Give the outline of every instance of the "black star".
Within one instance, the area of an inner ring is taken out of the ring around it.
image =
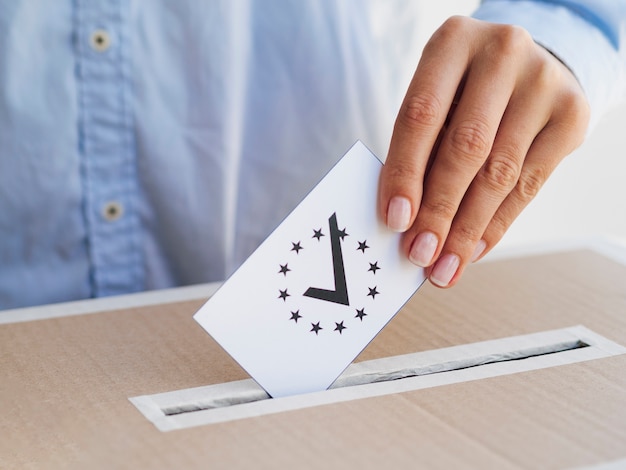
[[[299,310],[298,310],[294,312],[291,312],[291,316],[290,320],[294,320],[294,322],[298,323],[298,319],[302,317],[299,313]]]
[[[286,288],[284,291],[279,289],[280,293],[279,297],[277,298],[282,298],[284,302],[285,300],[286,302],[286,298],[291,295],[289,294],[288,293]]]
[[[377,270],[382,269],[377,265],[377,261],[374,263],[369,263],[370,265],[370,267],[367,272],[372,271],[374,275],[375,274]]]
[[[316,322],[318,323],[311,323],[312,327],[311,332],[315,332],[316,335],[318,335],[318,332],[323,329],[319,324],[321,322]]]
[[[370,247],[366,245],[366,240],[362,241],[364,242],[358,242],[359,246],[357,249],[362,251],[362,253],[366,252],[364,251]]]
[[[285,275],[286,277],[286,273],[290,271],[292,271],[288,268],[288,264],[287,263],[284,265],[280,265],[280,268],[279,273],[281,273]]]
[[[289,251],[295,251],[297,255],[298,254],[300,253],[298,252],[304,248],[300,245],[300,241],[299,241],[296,243],[292,242],[292,249]]]
[[[342,331],[348,327],[346,327],[343,325],[343,321],[339,323],[336,322],[336,329],[335,327],[334,331],[339,331],[340,334],[342,334]]]
[[[367,296],[371,296],[374,300],[375,298],[375,296],[380,293],[376,290],[377,288],[377,286],[373,287],[375,288],[368,288],[369,290],[369,294],[368,292]]]
[[[339,231],[338,230],[338,235],[341,240],[343,241],[344,237],[348,236],[350,235],[346,233],[346,229],[345,228]]]
[[[362,322],[364,316],[368,316],[367,315],[364,310],[364,308],[360,309],[356,309],[357,313],[355,316],[355,318],[359,318]]]
[[[316,238],[319,242],[321,237],[326,236],[322,233],[322,229],[320,228],[319,230],[315,230],[314,228],[314,234],[312,238]]]

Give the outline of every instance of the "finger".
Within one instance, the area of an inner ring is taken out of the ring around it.
[[[438,257],[465,193],[489,155],[503,116],[515,87],[518,67],[516,63],[517,58],[512,54],[506,54],[497,48],[475,58],[468,73],[464,90],[457,108],[451,120],[427,179],[419,212],[413,225],[407,233],[404,241],[406,249],[412,262],[423,267],[428,266]]]
[[[547,124],[551,111],[548,98],[551,92],[548,86],[524,88],[512,98],[503,117],[489,156],[474,178],[463,198],[452,224],[439,258],[435,263],[429,275],[431,282],[440,287],[452,287],[466,266],[487,247],[482,235],[502,203],[515,188],[525,165],[525,159],[534,139]]]
[[[431,152],[446,118],[454,97],[461,82],[468,64],[469,50],[466,44],[456,41],[459,19],[451,19],[446,22],[433,36],[425,48],[396,120],[387,158],[380,175],[378,198],[378,210],[382,218],[390,229],[402,232],[410,227],[416,216],[422,195],[422,183]]]
[[[491,248],[497,244],[517,217],[536,195],[550,175],[562,160],[582,143],[589,120],[589,107],[577,81],[564,66],[561,71],[570,79],[570,89],[564,88],[560,98],[554,102],[554,112],[545,128],[538,134],[528,152],[526,160],[519,179],[514,189],[501,204],[488,225],[482,237],[485,246],[481,253],[476,253],[471,261],[476,261],[483,257]]]
[[[481,258],[494,246],[499,242],[513,222],[537,194],[547,179],[562,160],[564,156],[555,143],[563,138],[563,129],[555,125],[548,127],[537,137],[530,150],[525,165],[515,188],[503,202],[486,228],[482,238],[485,243],[485,249],[472,260],[476,261]]]

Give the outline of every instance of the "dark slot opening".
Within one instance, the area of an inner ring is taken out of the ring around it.
[[[356,374],[346,378],[340,377],[331,388],[339,388],[404,379],[418,376],[435,374],[472,368],[495,363],[517,361],[589,347],[589,344],[577,339],[557,343],[493,354],[485,354],[464,358],[460,360],[446,361],[434,364],[396,367],[390,367],[389,370],[372,373]],[[259,388],[252,388],[248,390],[239,391],[230,395],[222,394],[207,397],[193,403],[178,403],[160,408],[162,412],[168,416],[191,412],[232,406],[269,399],[269,395]]]

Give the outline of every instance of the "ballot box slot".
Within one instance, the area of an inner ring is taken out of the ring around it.
[[[447,372],[454,370],[466,369],[499,362],[514,361],[576,349],[590,346],[577,339],[573,340],[524,349],[476,356],[429,364],[411,364],[410,358],[399,356],[388,358],[386,367],[375,367],[374,370],[361,373],[346,374],[338,379],[330,388],[337,388],[396,380],[400,380],[412,377]],[[178,402],[161,407],[163,412],[166,416],[189,412],[238,405],[271,398],[265,391],[256,386],[250,385],[234,389],[229,387],[222,390],[215,390],[212,396],[186,403]],[[409,359],[408,364],[402,359]]]
[[[472,368],[490,364],[521,360],[558,353],[588,347],[590,346],[578,339],[516,350],[489,353],[482,355],[471,356],[445,361],[428,364],[411,364],[412,357],[397,356],[389,359],[389,368],[381,367],[375,371],[350,374],[350,371],[338,378],[331,388],[335,388],[404,379],[418,376],[434,374]]]
[[[359,362],[350,365],[328,390],[272,399],[253,379],[243,380],[130,398],[131,402],[162,431],[241,418],[348,400],[401,392],[556,366],[625,353],[625,348],[583,327],[578,326],[445,348]]]

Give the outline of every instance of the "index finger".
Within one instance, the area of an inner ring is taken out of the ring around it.
[[[394,128],[387,159],[380,176],[378,199],[379,212],[389,228],[395,231],[404,232],[413,224],[422,198],[424,176],[430,155],[469,64],[470,53],[468,44],[457,40],[459,28],[467,28],[467,22],[458,18],[451,18],[435,33],[425,48],[400,109]]]

